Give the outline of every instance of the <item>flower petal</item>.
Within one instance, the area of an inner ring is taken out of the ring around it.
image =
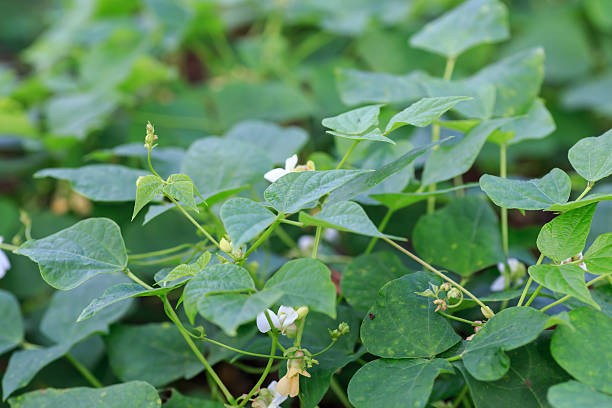
[[[270,182],[273,183],[275,182],[287,173],[288,172],[284,169],[280,168],[274,168],[264,174],[264,178]]]
[[[265,313],[259,313],[257,316],[256,323],[258,328],[261,333],[266,333],[272,329],[267,318],[266,317]],[[271,310],[267,309],[270,319],[276,328],[280,326],[280,324],[277,315]]]
[[[298,158],[296,154],[293,155],[285,160],[285,168],[286,172],[290,172],[294,170],[298,162]]]
[[[499,292],[504,290],[505,288],[505,276],[501,275],[491,284],[490,289],[493,292]]]
[[[287,306],[280,306],[278,312],[278,317],[280,324],[281,328],[285,328],[293,323],[297,320],[298,316],[297,312],[294,308]]]

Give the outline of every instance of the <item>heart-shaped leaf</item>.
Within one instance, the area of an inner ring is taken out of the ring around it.
[[[453,108],[457,103],[468,100],[473,98],[466,96],[449,96],[445,97],[423,98],[395,115],[390,119],[385,129],[385,135],[399,128],[407,125],[411,125],[419,127],[424,127],[429,125],[449,110]]]
[[[569,151],[568,154],[569,161],[579,174],[587,180],[591,182],[595,182],[604,178],[612,174],[612,137],[612,130],[609,131],[598,137],[590,137],[579,140]]]
[[[260,204],[252,200],[245,198],[232,198],[222,205],[220,211],[220,215],[227,232],[231,239],[233,246],[237,248],[241,245],[253,239],[274,222],[276,216]]]
[[[579,266],[572,264],[565,264],[563,265],[534,265],[529,267],[529,274],[536,282],[552,291],[570,295],[581,301],[591,305],[600,310],[600,306],[593,300],[585,282],[584,271]]]

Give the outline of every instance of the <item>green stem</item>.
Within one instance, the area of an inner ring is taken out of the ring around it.
[[[282,219],[281,222],[282,223],[291,225],[299,227],[304,227],[304,223],[296,221],[286,219]]]
[[[438,270],[420,258],[404,248],[390,239],[386,237],[382,237],[383,240],[400,251],[438,276],[444,280],[450,283],[456,287],[473,300],[480,306],[486,309],[488,308],[481,300],[461,285]]]
[[[390,208],[389,208],[381,221],[380,226],[379,224],[378,231],[383,232],[394,212],[395,211]],[[370,241],[365,251],[365,254],[370,254],[373,249],[378,239],[378,237],[373,237]]]
[[[469,386],[465,385],[455,399],[453,403],[452,408],[458,408],[462,401],[468,390],[468,387]]]
[[[278,225],[284,217],[284,214],[278,214],[276,218],[272,224],[268,227],[245,253],[243,257],[245,259],[265,241]]]
[[[97,388],[101,388],[105,386],[91,373],[91,371],[71,355],[72,354],[67,353],[64,357],[68,360],[83,377],[93,386]]]
[[[312,353],[312,357],[315,357],[319,355],[323,354],[332,348],[336,343],[335,339],[334,341],[333,339],[326,347],[319,351],[313,354]]]
[[[202,225],[195,220],[173,197],[166,195],[167,198],[177,206],[177,207],[183,214],[201,233],[210,241],[217,247],[220,249],[219,243],[204,229]]]
[[[533,281],[533,279],[530,275],[529,277],[525,287],[517,304],[517,307],[520,307],[523,303],[530,287]],[[540,255],[535,265],[540,265],[544,258],[544,254],[540,254]]]
[[[462,355],[460,354],[461,355],[458,355],[451,357],[445,359],[449,362],[457,361],[462,359]]]
[[[153,174],[163,181],[164,181],[162,177],[157,173],[152,164],[151,158],[152,148],[147,148],[147,163],[150,170]]]
[[[231,363],[231,364],[239,369],[244,372],[250,374],[260,374],[265,371],[265,366],[264,368],[260,367],[252,367],[245,364],[243,364],[237,361],[235,361]],[[278,365],[272,367],[271,371],[276,371],[277,368],[278,370]]]
[[[270,372],[273,364],[274,360],[273,358],[269,358],[266,366],[258,381],[257,382],[248,394],[244,399],[238,406],[241,407],[248,403],[251,397],[258,391]],[[277,339],[275,335],[271,334],[272,339],[272,343],[270,351],[270,355],[274,355],[276,351]]]
[[[270,355],[263,354],[251,352],[233,347],[209,338],[207,337],[198,337],[198,339],[218,346],[235,352],[244,355],[255,357],[267,358],[270,359],[270,358],[280,360],[286,360],[291,358],[282,356]]]
[[[501,207],[500,218],[501,216],[501,224],[502,246],[504,254],[507,259],[509,251],[508,236],[508,209],[504,207]],[[504,179],[507,178],[507,147],[505,143],[500,144],[500,177]]]
[[[455,187],[459,187],[463,186],[463,180],[462,175],[457,175],[459,176],[455,176],[453,180],[453,183]],[[463,197],[465,196],[465,192],[463,188],[461,188],[456,191],[457,198],[458,197]]]
[[[139,284],[145,288],[149,290],[153,290],[154,288],[143,281],[129,270],[127,267],[125,270],[124,270],[127,276],[136,283]]]
[[[15,251],[20,247],[18,246],[4,243],[0,243],[0,249],[5,250],[11,251],[13,252]]]
[[[530,297],[525,304],[525,307],[527,307],[531,305],[531,304],[539,294],[542,289],[542,287],[539,283],[538,285]]]
[[[553,307],[563,303],[574,296],[570,295],[566,295],[558,300],[547,305],[541,308],[540,311],[544,312],[545,311]],[[596,278],[592,279],[591,281],[587,282],[587,286],[590,286],[599,281],[599,280],[606,279],[607,275],[601,275]]]
[[[275,231],[276,234],[283,243],[289,248],[296,248],[297,246],[296,242],[295,242],[289,234],[279,225],[278,225]]]
[[[170,262],[175,262],[178,260],[180,261],[186,255],[193,253],[193,249],[189,251],[187,251],[169,256],[155,259],[145,260],[134,260],[130,261],[131,264],[143,266],[152,265],[162,264]]]
[[[341,169],[358,144],[360,143],[360,140],[355,140],[353,143],[346,152],[336,167],[336,170]]]
[[[438,311],[439,314],[447,318],[461,322],[468,324],[472,326],[481,326],[484,324],[472,321],[455,316],[446,313],[441,311]]]
[[[347,397],[344,391],[337,380],[333,375],[330,381],[330,387],[341,404],[346,408],[351,408],[353,407]]]
[[[197,347],[191,338],[191,335],[183,325],[166,296],[159,296],[164,305],[164,309],[170,320],[176,325],[184,339],[196,357],[203,365],[206,371],[212,378],[223,394],[226,400],[231,404],[235,404],[235,400],[231,394],[207,360]]]
[[[305,323],[306,318],[305,317],[301,319],[300,320],[298,324],[297,333],[294,343],[294,345],[297,349],[301,347],[301,342],[304,329]]]
[[[140,259],[149,258],[164,255],[175,252],[177,252],[185,248],[190,248],[195,246],[194,244],[184,243],[186,244],[181,244],[174,247],[164,249],[160,250],[142,253],[136,254],[129,254],[129,258],[133,260]]]
[[[317,258],[318,247],[320,242],[323,228],[321,226],[317,226],[316,229],[315,234],[315,238],[312,251],[312,258],[315,259]]]
[[[451,79],[454,69],[456,60],[455,56],[447,58],[444,72],[443,77],[443,81],[448,81]],[[431,142],[434,143],[438,142],[440,139],[440,125],[437,123],[433,123],[431,129]],[[427,198],[427,214],[432,214],[435,209],[436,197],[437,196],[433,195]],[[433,183],[428,187],[428,191],[431,193],[435,192],[437,187],[436,183]],[[439,147],[437,145],[432,148],[435,150]]]
[[[582,199],[592,188],[594,186],[594,182],[588,181],[586,186],[583,192],[577,197],[575,201],[578,201]]]

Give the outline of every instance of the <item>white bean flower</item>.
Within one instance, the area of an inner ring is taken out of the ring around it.
[[[299,317],[298,313],[294,308],[286,306],[280,306],[277,314],[275,314],[271,309],[267,309],[268,314],[273,325],[277,329],[283,334],[286,334],[287,330],[293,326],[293,324]],[[258,314],[256,321],[259,332],[266,333],[271,330],[270,322],[268,320],[265,313]]]
[[[8,258],[5,253],[1,250],[0,251],[0,279],[4,277],[6,273],[11,267],[11,265]],[[4,242],[3,241],[3,237],[1,235],[0,237],[0,243]]]
[[[282,403],[288,398],[286,395],[281,395],[276,389],[277,385],[277,381],[272,381],[267,388],[260,389],[259,396],[252,402],[252,408],[279,408]]]
[[[311,171],[315,170],[314,162],[309,161],[304,165],[297,165],[298,161],[298,156],[295,154],[285,160],[285,168],[275,168],[265,173],[264,178],[270,182],[273,183],[282,177],[292,172],[296,172]]]
[[[518,259],[514,258],[508,258],[506,262],[507,263],[500,262],[497,264],[497,268],[500,274],[490,286],[490,290],[494,292],[499,292],[504,290],[506,286],[506,264],[509,266],[509,272],[511,282],[515,282],[519,284],[523,281],[522,277],[525,272],[525,267]]]

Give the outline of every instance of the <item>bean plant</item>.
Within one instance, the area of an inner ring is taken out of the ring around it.
[[[353,70],[339,71],[338,87],[353,109],[322,120],[327,136],[335,138],[336,158],[300,154],[307,137],[297,128],[250,122],[219,136],[202,137],[191,144],[177,167],[158,165],[168,147],[151,122],[144,125],[143,167],[107,164],[41,170],[36,176],[70,181],[73,189],[93,201],[131,201],[130,222],[147,224],[174,213],[176,225],[187,223],[191,231],[180,244],[141,253],[127,249],[120,226],[108,217],[90,217],[48,236],[32,239],[29,215],[22,212],[21,244],[0,241],[0,248],[37,262],[42,278],[57,291],[37,328],[49,341],[48,345],[26,342],[19,304],[12,294],[0,290],[0,353],[19,347],[12,354],[2,380],[2,396],[13,407],[161,407],[206,407],[317,407],[328,392],[344,407],[612,407],[612,356],[605,345],[612,340],[611,308],[612,238],[610,219],[598,215],[597,206],[612,198],[612,193],[590,191],[612,174],[612,129],[599,136],[584,135],[566,154],[576,176],[555,167],[537,179],[508,177],[507,151],[526,140],[545,138],[556,126],[539,93],[544,71],[544,51],[539,48],[523,50],[488,65],[469,77],[452,79],[459,56],[476,45],[501,42],[509,37],[507,9],[500,0],[469,0],[427,24],[410,39],[411,46],[442,56],[446,61],[442,78],[418,72],[392,76]],[[46,366],[64,356],[91,386],[22,391]],[[524,216],[529,212],[548,220],[534,237],[513,237],[509,230],[509,215]],[[94,374],[86,362],[101,350],[99,333],[104,334],[107,357],[120,384],[112,384]],[[474,182],[463,182],[484,147],[495,151],[498,169]],[[207,396],[185,396],[186,389],[163,389],[168,383],[200,374],[208,389]],[[165,320],[145,323],[129,315],[136,301],[164,312]],[[223,368],[232,365],[256,378],[232,388]],[[392,220],[399,213],[416,209],[413,229]],[[340,251],[344,242],[358,242],[363,249],[354,257]],[[12,270],[7,257],[0,251],[0,274]],[[407,138],[412,129],[424,138]]]

